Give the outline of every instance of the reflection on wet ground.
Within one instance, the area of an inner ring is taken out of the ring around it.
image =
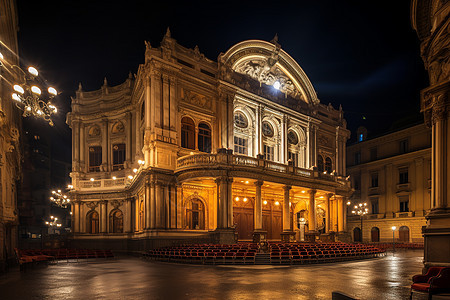
[[[120,257],[113,260],[103,260],[74,263],[60,263],[56,265],[37,267],[21,272],[17,269],[0,276],[0,300],[11,299],[331,299],[331,291],[340,291],[360,299],[408,299],[412,275],[420,273],[422,268],[423,251],[418,250],[396,252],[394,257],[390,252],[386,257],[366,260],[314,265],[296,266],[210,266],[175,264],[149,261],[129,256]]]

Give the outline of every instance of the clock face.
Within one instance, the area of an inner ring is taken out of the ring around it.
[[[262,132],[264,136],[269,137],[273,137],[274,133],[274,130],[271,124],[267,122],[263,122],[262,125]]]
[[[234,121],[236,126],[242,128],[247,128],[248,126],[248,121],[246,117],[243,113],[239,112],[236,112],[234,116]]]
[[[296,145],[298,144],[298,137],[296,133],[292,131],[289,131],[287,136],[289,144]]]

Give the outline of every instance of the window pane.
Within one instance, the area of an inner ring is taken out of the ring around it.
[[[89,171],[92,172],[99,172],[100,170],[100,166],[102,163],[102,147],[98,146],[92,146],[94,147],[89,147]]]
[[[123,169],[126,155],[125,148],[125,144],[117,144],[113,145],[113,170],[119,170]]]

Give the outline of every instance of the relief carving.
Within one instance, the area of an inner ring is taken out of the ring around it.
[[[186,89],[181,89],[181,97],[182,101],[189,103],[202,108],[211,109],[212,100],[211,98],[192,91],[184,90]]]
[[[92,210],[93,210],[98,206],[98,202],[96,201],[88,201],[90,202],[85,202],[86,206]]]

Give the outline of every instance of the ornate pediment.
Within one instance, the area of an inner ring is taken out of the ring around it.
[[[243,61],[237,64],[235,68],[235,71],[242,74],[247,75],[256,80],[267,85],[271,85],[278,89],[282,92],[287,94],[295,98],[299,98],[300,94],[298,90],[295,86],[293,82],[280,68],[276,63],[278,58],[278,55],[274,53],[271,57],[267,58],[255,58],[248,60]]]

